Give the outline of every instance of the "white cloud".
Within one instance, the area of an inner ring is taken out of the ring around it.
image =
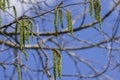
[[[33,5],[29,3],[33,3],[34,4],[38,2],[47,1],[45,2],[49,5],[53,5],[55,1],[56,0],[10,0],[10,4],[11,8],[9,9],[7,9],[7,13],[2,12],[2,15],[3,21],[5,20],[7,20],[8,23],[9,22],[13,20],[14,20],[14,12],[12,6],[15,6],[17,13],[18,17],[23,15],[23,12],[27,10],[32,7],[33,7]],[[45,4],[42,4],[43,9],[45,6]],[[26,13],[29,15],[31,15],[31,13]],[[23,3],[20,2],[24,1],[23,2]],[[6,19],[3,18],[7,17],[6,18]],[[7,21],[4,22],[5,23],[7,23],[5,22]]]
[[[29,6],[28,8],[26,4],[26,7],[24,4],[22,8],[22,4],[17,0],[10,0],[10,6],[14,6],[15,6],[17,13],[18,16],[21,16],[23,14],[23,10],[29,8]],[[12,7],[11,8],[7,10],[11,15],[14,15],[14,12]],[[25,0],[23,1],[27,1],[29,0]]]
[[[20,17],[22,15],[24,11],[25,11],[31,7],[33,7],[31,6],[33,5],[28,3],[33,3],[33,4],[38,2],[47,1],[45,2],[49,5],[52,5],[55,0],[10,0],[10,4],[11,6],[15,6],[18,14]],[[13,15],[13,11],[10,10],[10,11]],[[23,3],[20,2],[24,1],[23,2]],[[44,6],[43,4],[42,6]],[[24,2],[25,2],[25,3],[24,4]],[[27,3],[29,4],[26,4]]]

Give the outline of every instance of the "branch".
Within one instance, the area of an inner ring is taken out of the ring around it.
[[[96,21],[92,22],[92,23],[81,26],[78,27],[73,30],[75,32],[88,28],[98,23],[99,22]],[[120,0],[119,0],[114,7],[103,16],[102,21],[104,21],[119,5],[120,4]],[[55,37],[56,33],[54,32],[45,32],[47,33],[43,32],[40,33],[34,32],[35,37],[36,36],[39,34],[41,36],[47,36],[54,35]],[[40,14],[40,15],[33,17],[32,17],[29,19],[40,17],[38,16],[42,16],[54,10],[53,8],[52,10],[50,10]],[[5,25],[2,27],[0,29],[5,28],[12,25],[16,23],[16,20],[12,22],[6,25]],[[70,32],[68,30],[64,30],[57,33],[60,34],[58,35],[63,34]],[[14,32],[4,32],[4,33],[4,34],[9,35],[15,35],[16,33]],[[23,15],[22,17],[18,18],[18,20],[24,19]],[[0,31],[0,35],[1,33],[2,35],[3,31]],[[18,34],[19,36],[19,33],[17,33]],[[28,17],[27,18],[28,20]]]
[[[90,45],[87,46],[77,47],[76,48],[74,47],[69,48],[71,47],[64,48],[66,47],[62,48],[57,48],[55,49],[64,50],[80,50],[87,49],[95,47],[104,48],[108,48],[104,46],[99,46],[102,44],[113,41],[118,40],[120,37],[120,36],[116,36],[116,37],[113,38],[115,39],[111,38],[110,39],[101,41],[102,42],[94,43],[94,44],[89,42],[88,44]],[[25,49],[38,49],[43,48],[41,49],[52,50],[56,48],[54,47],[49,47],[41,46],[39,45],[44,44],[42,43],[46,41],[43,41],[38,44],[34,44],[30,45],[28,44],[27,46],[27,44],[24,46],[22,47]],[[0,44],[3,44],[7,46],[11,47],[15,48],[13,47],[20,48],[19,44],[16,45],[16,44],[8,41],[0,40]],[[120,48],[110,48],[114,50],[119,50]],[[52,38],[51,36],[50,38]]]

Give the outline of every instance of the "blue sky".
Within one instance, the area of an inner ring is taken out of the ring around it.
[[[79,50],[73,50],[67,51],[70,53],[66,53],[66,51],[63,51],[61,52],[63,60],[62,59],[63,71],[63,75],[68,74],[78,74],[78,72],[76,69],[74,60],[77,61],[77,64],[82,75],[89,75],[94,74],[91,70],[89,66],[82,62],[86,61],[90,63],[98,72],[101,72],[106,66],[108,59],[108,52],[106,49],[97,47],[94,47],[94,48]],[[95,26],[98,30],[99,29],[99,25],[95,25],[94,27],[88,28],[74,33],[74,36],[81,40],[90,42],[91,43],[97,43],[100,41],[105,40],[103,35],[98,31],[94,28]],[[113,56],[111,60],[111,65],[107,72],[103,75],[97,78],[99,79],[97,80],[107,80],[105,77],[111,78],[109,79],[111,80],[118,80],[120,79],[119,74],[119,69],[111,70],[113,69],[112,65],[115,65],[120,62],[119,55],[119,51],[112,51],[112,56]],[[53,31],[54,29],[54,16],[51,12],[50,14],[46,14],[45,16],[36,18],[35,20],[38,21],[38,26],[41,32]],[[27,64],[31,69],[38,69],[42,70],[43,69],[38,55],[36,51],[32,49],[32,50],[27,49],[26,51],[28,52],[29,56],[29,62],[25,61],[24,56],[19,50],[19,57],[23,55],[22,59],[23,63]],[[52,39],[57,42],[59,43],[57,44],[64,44],[66,48],[77,47],[88,46],[89,44],[75,40],[68,35],[64,35],[64,34],[57,38]],[[75,6],[66,7],[65,9],[70,10],[72,15],[74,26],[73,24],[73,28],[77,28],[80,24],[82,20],[83,16],[82,16],[84,8],[83,5],[73,5]],[[112,33],[112,28],[113,28],[118,15],[118,12],[120,8],[120,6],[119,6],[116,11],[113,12],[109,17],[110,18],[105,19],[102,24],[102,30],[107,33],[108,33],[110,37]],[[22,5],[16,0],[10,0],[11,2],[11,6],[15,6],[18,14],[18,16],[22,16],[24,10],[26,10],[32,7],[33,6],[28,4],[27,6],[23,4]],[[4,52],[0,52],[0,62],[2,62],[6,60],[6,62],[12,62],[14,61],[14,57],[13,55],[14,53],[12,48],[8,49],[10,50]],[[102,18],[114,5],[111,0],[101,0],[102,4],[102,13],[101,11]],[[29,74],[32,75],[32,80],[37,80],[38,78],[46,80],[48,80],[48,79],[44,73],[39,73],[28,71]],[[47,10],[51,9],[62,0],[48,0],[46,1],[49,6],[53,6],[51,8],[47,6],[43,3],[41,4],[43,9]],[[89,5],[87,5],[87,12],[85,21],[83,25],[93,22],[95,19],[90,17],[89,10]],[[64,77],[64,75],[62,80],[96,80],[98,79],[94,78],[85,78],[81,79],[74,77]],[[48,50],[44,51],[48,54],[49,58],[49,66],[52,67],[53,65],[53,55],[51,51]],[[82,0],[65,0],[63,6],[74,3],[82,2]],[[7,68],[6,73],[10,76],[9,74],[12,73],[13,67],[12,65],[8,65]],[[0,67],[0,78],[3,80],[5,80],[3,71],[4,72],[2,67]],[[8,16],[5,20],[3,24],[6,24],[6,19],[8,20],[7,24],[15,18]],[[55,47],[57,46],[53,43],[48,41],[46,44],[51,47]],[[65,14],[67,12],[64,10],[64,26],[67,26]],[[33,12],[29,12],[25,15],[28,15],[30,16],[37,15]],[[8,10],[9,13],[14,16],[14,13],[12,9]],[[114,47],[115,47],[119,48],[119,44],[115,43],[114,42]],[[29,78],[28,74],[26,79],[24,74],[23,79],[23,80],[30,79]],[[47,38],[49,36],[42,36],[44,37],[40,37],[43,39]],[[16,78],[13,80],[17,80],[17,74],[13,77]],[[40,1],[42,0],[32,0],[32,2]],[[1,40],[2,39],[6,39],[4,37],[0,35]],[[36,44],[37,41],[33,41],[32,44]],[[45,58],[43,54],[40,54],[43,56],[43,60],[45,61]],[[27,71],[24,67],[23,71],[27,73]],[[60,27],[60,30],[64,30],[67,28],[66,27],[62,29]],[[5,13],[2,13],[2,17],[4,17]],[[117,34],[118,36],[120,33],[120,29]],[[105,46],[109,44],[104,44],[101,46]],[[7,61],[6,59],[10,56],[11,56]],[[50,70],[51,74],[53,74],[52,70]],[[30,0],[23,0],[27,2]],[[36,36],[34,40],[38,40],[36,38]],[[0,45],[1,48],[4,45]],[[39,49],[40,53],[42,53],[41,49],[40,51]],[[79,60],[77,57],[75,56],[79,56]],[[38,76],[40,75],[45,75],[43,76]],[[9,80],[7,77],[6,80]],[[23,8],[22,6],[24,6],[24,9]],[[7,12],[6,15],[8,15]],[[44,20],[44,22],[41,21]],[[72,57],[69,56],[72,55]]]

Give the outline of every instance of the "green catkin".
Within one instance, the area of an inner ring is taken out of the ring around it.
[[[22,50],[23,53],[25,57],[26,61],[28,61],[28,53],[24,50]]]
[[[58,78],[59,76],[61,80],[62,78],[62,57],[61,53],[59,57],[58,55]]]
[[[0,13],[0,28],[2,27],[2,17]],[[0,12],[1,13],[1,12]]]
[[[55,80],[59,77],[61,80],[62,78],[62,56],[59,50],[55,49],[53,51],[54,57],[53,55],[54,59],[54,76]]]
[[[0,10],[1,8],[4,12],[5,11],[6,7],[10,8],[10,1],[8,0],[0,0]]]
[[[17,70],[18,76],[18,80],[22,80],[22,77],[20,67],[18,64],[14,64],[14,65]]]
[[[3,4],[2,2],[3,7],[3,11],[5,11],[6,7],[6,0],[3,0]]]
[[[26,31],[25,36],[26,34],[25,41],[29,43],[31,43],[29,42],[31,41],[26,39],[31,36],[30,33],[31,32],[32,33],[30,30],[31,24],[30,26],[29,20],[25,20],[25,25],[24,23],[25,29],[25,33]],[[27,33],[28,33],[28,34],[27,35]]]
[[[15,32],[15,40],[18,41],[17,37],[18,27],[19,23],[17,22],[16,21]]]
[[[30,20],[24,20],[25,22],[24,27],[25,25],[25,34],[26,38],[25,36],[25,42],[31,43],[27,40],[30,38],[27,37],[30,37],[30,32],[29,28],[30,26],[28,22]]]
[[[62,10],[59,10],[60,20],[61,27],[64,28],[63,23],[63,14]]]
[[[68,26],[68,31],[70,32],[71,36],[73,36],[73,32],[72,21],[72,17],[70,11],[67,11],[67,16],[66,14],[67,18]]]
[[[21,26],[23,30],[22,29],[23,34],[22,32],[23,36],[23,45],[25,45],[26,39],[26,33],[25,35],[26,27],[26,22],[23,18],[23,20],[21,20],[21,24],[23,24]]]
[[[23,29],[21,23],[20,24],[20,47],[22,50],[23,42]]]
[[[94,17],[93,14],[93,9],[94,11],[93,7],[94,9],[93,0],[90,0],[90,16]]]
[[[26,30],[24,25],[23,27],[23,45],[25,45],[26,39]]]
[[[6,0],[8,7],[9,9],[10,7],[10,0]]]
[[[54,64],[53,73],[54,71],[54,79],[57,80],[57,54],[55,50],[53,52]]]
[[[0,9],[2,9],[2,0],[0,0]]]
[[[15,40],[17,40],[17,38],[18,26],[19,25],[17,17],[17,12],[15,6],[13,6],[13,9],[16,21],[18,22],[16,22],[15,31]],[[8,5],[9,4],[9,0],[7,0]]]
[[[100,26],[100,30],[102,26],[101,21],[101,4],[100,0],[90,0],[90,14],[92,17],[96,17],[94,18],[99,22]]]
[[[33,30],[34,32],[34,26],[31,20],[25,19],[24,19],[19,22],[23,25],[19,26],[23,28],[23,32],[22,30],[23,34],[23,44],[25,45],[26,42],[30,43],[30,35],[32,37],[32,41],[34,39],[34,35]]]
[[[27,29],[29,29],[29,24],[26,24],[25,27],[25,36],[26,34],[25,42],[28,42],[28,36],[30,36],[29,31],[31,31]]]
[[[30,30],[28,30],[26,34],[27,38],[26,40],[29,44],[30,42]]]
[[[34,26],[31,20],[30,19],[28,23],[32,32],[31,31],[32,40],[34,40],[34,35],[33,30],[34,32]]]
[[[99,22],[100,20],[100,18],[101,6],[99,1],[95,1],[97,2],[94,2],[94,5],[95,17]]]
[[[15,6],[13,6],[13,9],[16,20],[17,18],[17,12]]]
[[[35,35],[31,35],[33,34],[34,27],[32,23],[33,22],[27,19],[23,19],[19,21],[17,20],[15,33],[16,33],[15,39],[16,37],[17,39],[18,26],[20,29],[20,48],[24,54],[26,60],[28,60],[28,56],[27,52],[23,49],[23,44],[25,47],[26,42],[30,43],[30,37]],[[31,27],[31,25],[32,25],[32,26]]]
[[[54,15],[55,16],[54,23],[55,28],[56,36],[58,36],[58,15],[59,9],[56,7]]]
[[[28,56],[27,52],[23,49],[22,48],[23,44],[25,47],[26,41],[29,43],[30,43],[30,37],[32,33],[32,31],[30,30],[34,29],[34,27],[33,25],[31,29],[32,22],[30,23],[31,22],[27,19],[23,19],[19,21],[20,25],[20,47],[22,51],[24,54],[26,60],[28,60]]]
[[[94,8],[95,16],[96,20],[99,22],[100,26],[101,29],[101,7],[100,0],[98,0],[94,2]]]

